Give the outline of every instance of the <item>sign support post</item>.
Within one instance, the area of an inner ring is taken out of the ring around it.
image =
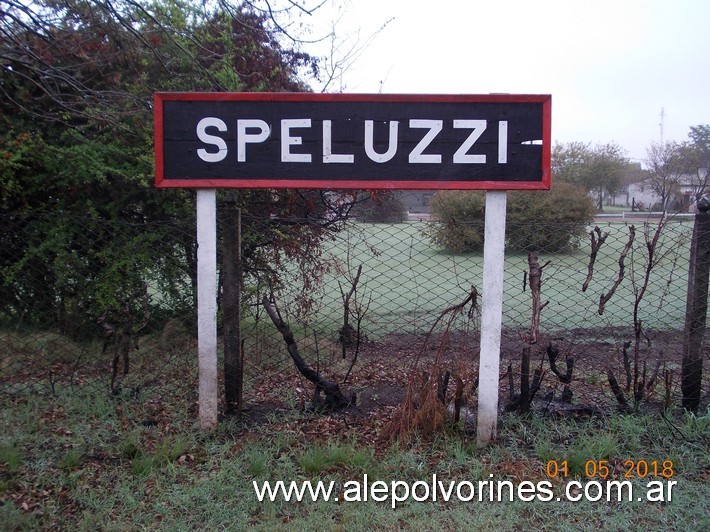
[[[500,354],[502,319],[502,306],[504,267],[504,251],[507,195],[506,191],[487,191],[486,196],[483,262],[483,284],[479,365],[478,409],[477,424],[477,443],[483,446],[496,437],[497,427]]]
[[[217,427],[218,397],[217,349],[217,325],[216,321],[217,307],[216,226],[216,189],[197,189],[196,194],[197,238],[197,303],[198,325],[198,364],[199,378],[198,387],[199,421],[202,429],[210,429]]]

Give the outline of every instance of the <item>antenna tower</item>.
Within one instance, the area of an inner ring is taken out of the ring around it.
[[[660,121],[659,125],[660,129],[660,142],[661,146],[663,146],[664,140],[664,120],[666,115],[665,114],[664,107],[661,108],[660,117]]]

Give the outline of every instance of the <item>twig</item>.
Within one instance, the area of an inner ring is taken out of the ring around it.
[[[565,360],[566,364],[566,373],[564,374],[559,370],[556,363],[559,351],[551,342],[547,347],[547,351],[550,368],[554,374],[558,377],[559,381],[565,384],[569,384],[572,380],[572,376],[574,368],[574,358],[567,356]]]
[[[652,271],[656,264],[655,255],[661,233],[667,223],[667,220],[664,215],[659,221],[653,237],[649,240],[648,229],[644,230],[644,238],[648,254],[643,283],[640,289],[636,292],[634,304],[633,315],[635,333],[634,352],[634,387],[636,391],[637,402],[641,400],[644,394],[643,387],[647,384],[644,382],[639,383],[639,367],[641,336],[643,331],[642,326],[642,322],[639,316],[640,305],[648,287]],[[645,381],[645,375],[642,380]]]
[[[632,378],[630,358],[628,353],[628,349],[631,345],[631,341],[625,341],[622,350],[623,359],[623,363],[626,376],[626,391],[628,392],[631,387]]]
[[[609,384],[615,397],[622,407],[627,407],[627,402],[625,396],[623,392],[620,388],[612,370],[609,368],[607,371],[607,376]]]
[[[629,227],[629,238],[619,258],[619,272],[616,280],[610,291],[606,294],[601,294],[598,311],[599,315],[602,315],[606,304],[611,298],[623,280],[625,271],[625,259],[633,243],[635,236],[635,227],[631,224]]]
[[[531,338],[530,339],[530,344],[536,344],[539,330],[541,310],[548,304],[541,304],[541,293],[542,275],[543,269],[549,265],[550,261],[541,266],[538,261],[537,253],[531,252],[528,254],[529,272],[529,284],[532,296]]]
[[[342,349],[342,357],[345,358],[347,346],[351,343],[350,333],[351,327],[349,324],[349,319],[352,312],[350,306],[350,302],[352,297],[356,292],[362,271],[362,265],[360,265],[354,278],[351,282],[351,286],[349,292],[345,294],[339,280],[338,284],[343,302],[343,325],[340,334],[340,338]]]
[[[472,315],[471,311],[477,308],[477,302],[478,292],[475,286],[471,286],[470,292],[462,302],[448,307],[441,312],[430,328],[425,338],[425,340],[419,353],[422,354],[427,343],[438,324],[447,314],[452,313],[447,327],[447,331],[456,316],[471,302],[472,307],[469,313],[469,319]]]
[[[593,230],[589,233],[591,240],[591,247],[590,258],[588,266],[588,272],[587,277],[582,287],[582,292],[586,291],[590,282],[591,282],[593,275],[593,270],[598,252],[604,242],[608,236],[607,232],[602,233],[598,226],[595,226]]]

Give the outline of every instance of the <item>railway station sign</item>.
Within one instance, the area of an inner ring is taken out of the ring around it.
[[[445,189],[526,190],[550,189],[550,117],[551,97],[547,95],[417,95],[277,93],[156,93],[154,98],[156,187],[216,188]]]

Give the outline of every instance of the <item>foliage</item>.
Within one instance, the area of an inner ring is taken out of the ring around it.
[[[645,188],[657,195],[659,199],[658,209],[667,210],[685,206],[681,196],[681,186],[689,187],[692,194],[692,201],[696,201],[708,191],[710,184],[710,125],[698,125],[690,128],[687,141],[680,142],[652,143],[647,149],[644,162],[646,167],[646,179],[644,183]]]
[[[193,251],[178,246],[187,227],[162,223],[179,214],[187,225],[191,218],[185,209],[187,194],[181,192],[162,199],[149,183],[150,162],[144,150],[128,148],[116,140],[98,135],[86,136],[75,130],[58,131],[56,137],[44,139],[40,133],[17,133],[11,130],[3,139],[2,149],[7,156],[0,159],[0,204],[4,230],[0,234],[0,289],[7,318],[22,319],[25,325],[51,324],[71,334],[110,308],[123,308],[144,283],[149,282],[162,292],[176,310],[183,310],[191,301],[184,301],[184,281],[189,278],[184,253]]]
[[[710,125],[700,125],[690,127],[689,140],[678,144],[678,155],[684,178],[692,188],[694,200],[698,200],[702,196],[710,190]]]
[[[508,193],[507,211],[506,244],[510,250],[520,251],[543,250],[549,253],[567,251],[575,247],[580,237],[586,234],[586,227],[593,219],[595,211],[593,203],[583,189],[561,182],[554,184],[550,191],[521,191]],[[431,203],[432,213],[438,220],[426,226],[425,233],[435,244],[455,253],[478,250],[483,246],[483,223],[485,207],[485,195],[481,192],[443,192],[436,193]]]
[[[316,61],[305,53],[280,45],[279,31],[269,13],[224,0],[209,4],[175,0],[141,3],[130,1],[47,0],[29,3],[12,0],[0,3],[0,125],[0,214],[3,229],[0,233],[0,295],[3,301],[3,318],[29,325],[50,324],[69,334],[108,312],[137,312],[141,299],[135,296],[147,284],[164,299],[156,305],[168,303],[176,312],[190,312],[195,282],[194,199],[192,192],[154,189],[152,182],[152,94],[157,90],[307,91],[297,72],[304,68],[317,69]],[[298,261],[305,284],[317,282],[323,268],[318,247],[349,213],[348,195],[330,196],[319,191],[259,191],[240,194],[238,200],[249,220],[245,225],[245,270],[256,279],[276,286],[282,281],[277,273],[284,257]]]
[[[653,143],[647,148],[645,163],[647,170],[647,178],[645,182],[645,187],[651,190],[659,197],[660,209],[665,210],[671,207],[671,200],[680,193],[680,183],[684,170],[679,144],[668,142],[663,144]]]
[[[148,3],[139,3],[129,0],[79,0],[27,2],[8,0],[2,4],[3,21],[0,25],[0,52],[4,65],[0,87],[6,107],[33,116],[73,124],[78,117],[108,123],[127,132],[126,117],[133,117],[140,123],[150,111],[149,102],[155,90],[234,90],[249,91],[282,90],[295,91],[307,89],[296,75],[304,65],[316,69],[315,60],[306,54],[281,46],[269,15],[251,8],[246,4],[220,0],[203,4],[180,0],[164,0]]]
[[[377,223],[400,222],[407,218],[406,208],[400,199],[400,194],[395,191],[376,191],[371,193],[363,193],[359,194],[357,204],[353,206],[352,215],[359,220],[365,222]]]
[[[582,187],[597,197],[597,208],[603,211],[603,200],[605,195],[613,197],[619,193],[625,182],[638,176],[638,172],[634,172],[635,165],[631,164],[624,150],[618,144],[612,143],[593,146],[579,142],[574,142],[567,144],[556,144],[553,149],[552,158],[552,167],[553,181],[557,179]]]
[[[430,204],[431,214],[436,218],[436,222],[427,225],[424,230],[424,234],[436,245],[444,248],[454,253],[460,253],[482,249],[483,243],[483,223],[485,208],[485,196],[482,192],[472,191],[457,192],[449,191],[441,191],[434,194]]]
[[[246,283],[254,289],[246,295],[254,295],[261,290],[279,290],[282,286],[301,286],[295,305],[297,314],[305,314],[310,310],[313,300],[314,289],[331,266],[323,256],[322,244],[332,240],[348,218],[357,196],[357,191],[289,190],[261,190],[251,189],[229,194],[240,208],[242,213],[242,265]]]
[[[508,205],[506,235],[507,245],[510,249],[524,251],[544,251],[548,253],[569,251],[576,248],[580,238],[586,235],[587,227],[594,219],[595,207],[587,194],[581,188],[561,182],[553,185],[550,191],[523,191],[511,193]]]
[[[580,185],[585,182],[587,171],[587,164],[591,156],[592,147],[587,143],[579,142],[571,142],[566,144],[556,143],[553,147],[551,161],[551,172],[553,177],[553,181],[560,180],[570,183]]]

